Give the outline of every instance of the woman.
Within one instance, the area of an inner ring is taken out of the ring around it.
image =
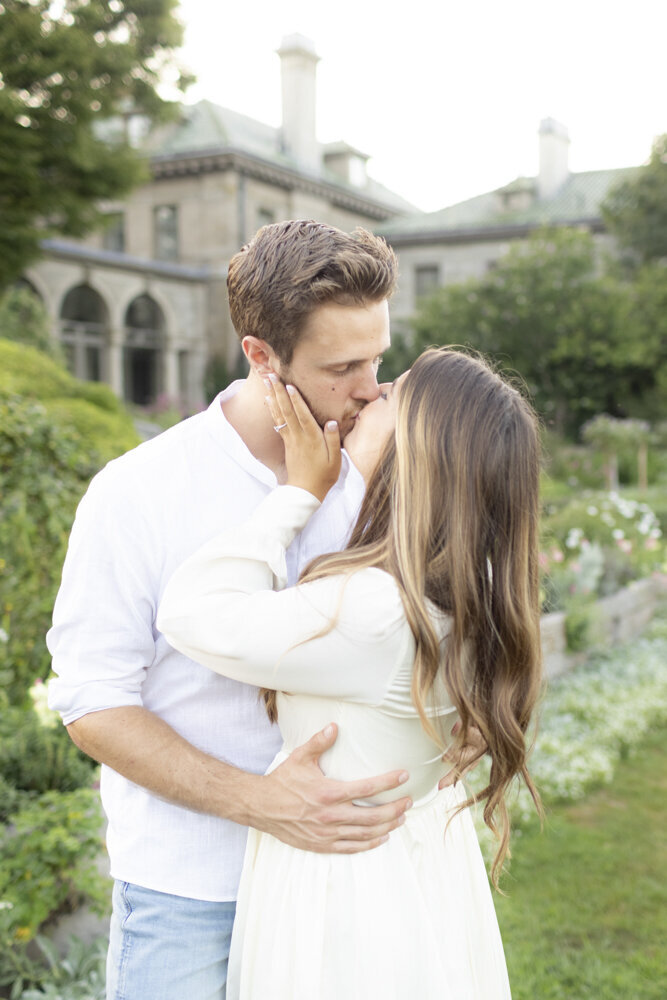
[[[481,361],[450,349],[432,349],[362,412],[344,445],[368,481],[365,500],[346,550],[314,560],[294,588],[284,589],[285,550],[337,479],[341,452],[335,425],[320,432],[297,391],[272,381],[267,402],[285,443],[288,484],[268,495],[243,526],[208,543],[179,569],[166,590],[158,624],[175,647],[219,673],[263,687],[270,715],[278,717],[285,746],[275,763],[332,719],[338,724],[339,738],[320,764],[329,776],[351,779],[405,766],[411,777],[400,793],[414,798],[404,823],[377,849],[348,857],[300,851],[251,829],[239,896],[228,983],[228,1000],[340,1000],[455,998],[459,1000],[505,1000],[510,994],[502,947],[486,874],[461,788],[438,790],[444,752],[457,712],[461,723],[454,748],[463,747],[473,726],[483,734],[492,762],[490,782],[482,794],[485,821],[500,835],[493,880],[507,852],[509,828],[503,797],[514,775],[522,774],[536,797],[526,770],[526,732],[540,687],[537,545],[539,448],[536,418],[524,398]]]

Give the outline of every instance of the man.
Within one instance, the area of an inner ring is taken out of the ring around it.
[[[248,825],[307,850],[349,853],[376,848],[400,822],[410,802],[399,794],[392,804],[361,809],[353,801],[398,787],[407,776],[400,772],[348,784],[325,779],[318,766],[319,757],[337,738],[334,725],[315,736],[268,776],[263,774],[279,746],[278,730],[270,725],[254,688],[224,679],[172,650],[154,626],[162,590],[177,565],[223,526],[242,521],[267,492],[285,480],[284,450],[265,403],[264,378],[272,373],[298,386],[319,421],[337,419],[343,437],[364,405],[378,397],[377,368],[389,342],[388,302],[398,275],[395,256],[383,241],[361,230],[352,236],[315,222],[287,222],[265,227],[230,263],[228,283],[231,315],[251,369],[247,379],[224,390],[207,410],[109,464],[92,483],[77,513],[48,640],[56,675],[49,696],[77,745],[102,763],[102,796],[109,823],[107,840],[115,884],[107,985],[108,1000],[223,999],[235,895]],[[313,555],[342,548],[363,495],[363,478],[345,458],[339,480],[288,555],[291,583]]]

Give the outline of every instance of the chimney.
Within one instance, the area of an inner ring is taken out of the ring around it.
[[[546,200],[551,198],[558,192],[569,176],[568,156],[569,136],[566,127],[551,118],[546,118],[540,123],[539,134],[539,159],[538,196],[540,200]]]
[[[311,170],[320,170],[320,157],[316,134],[316,67],[319,60],[312,41],[299,34],[292,34],[284,38],[278,51],[281,61],[282,99],[282,129],[284,152],[301,166]]]

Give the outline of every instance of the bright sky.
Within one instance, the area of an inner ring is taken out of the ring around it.
[[[665,49],[667,34],[667,0],[413,0],[401,4],[386,0],[252,0],[181,0],[180,16],[186,26],[186,41],[179,60],[198,75],[198,83],[187,92],[187,104],[205,98],[273,125],[281,124],[279,59],[275,52],[284,36],[297,32],[312,39],[321,58],[318,68],[318,140],[325,142],[342,139],[370,154],[369,173],[425,211],[434,210],[537,172],[537,130],[541,119],[552,116],[567,126],[571,137],[570,164],[573,171],[633,165],[647,161],[653,137],[667,131],[667,97]]]

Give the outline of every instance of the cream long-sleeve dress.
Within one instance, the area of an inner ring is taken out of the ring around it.
[[[436,788],[444,769],[438,748],[425,733],[409,694],[415,645],[394,578],[375,567],[285,589],[285,550],[319,504],[310,493],[287,485],[268,495],[244,525],[211,540],[181,566],[167,586],[157,622],[173,647],[213,670],[237,680],[278,690],[279,723],[284,743],[272,768],[329,722],[337,722],[339,733],[334,746],[320,760],[326,775],[345,780],[377,775],[398,768],[409,770],[409,782],[374,802],[410,795],[414,802],[403,823],[380,848],[353,855],[316,854],[295,849],[267,834],[250,830],[241,880],[229,968],[227,1000],[508,1000],[510,993],[501,940],[484,865],[470,815],[464,810],[444,829],[463,791]],[[455,711],[444,688],[435,692],[431,711],[455,721]],[[434,621],[443,639],[448,632],[448,618],[433,610]]]

